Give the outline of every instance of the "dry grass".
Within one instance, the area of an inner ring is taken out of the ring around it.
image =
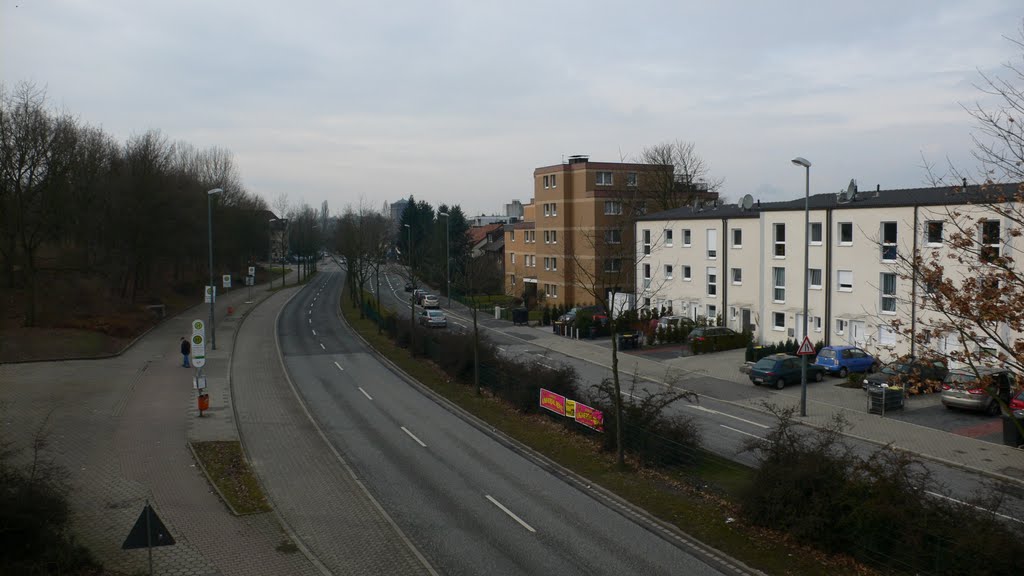
[[[232,509],[240,515],[251,514],[270,511],[270,507],[258,481],[245,459],[239,441],[211,441],[193,443],[192,446],[210,480],[215,484]]]

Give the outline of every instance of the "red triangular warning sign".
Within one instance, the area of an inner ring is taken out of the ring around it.
[[[122,549],[132,549],[152,547],[174,545],[175,541],[165,526],[147,502],[143,510],[127,538],[123,544]]]
[[[799,355],[815,355],[816,353],[814,348],[811,342],[807,336],[805,336],[796,354]]]

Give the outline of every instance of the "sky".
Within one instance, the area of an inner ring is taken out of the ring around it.
[[[1020,62],[1023,50],[1006,39],[1019,37],[1024,16],[1021,0],[995,1],[642,1],[456,1],[222,0],[0,0],[0,82],[9,87],[25,80],[46,88],[50,103],[123,140],[154,128],[171,139],[232,151],[247,189],[272,203],[283,193],[293,205],[328,203],[332,213],[360,203],[374,208],[410,195],[433,204],[459,204],[467,214],[501,214],[507,202],[532,198],[533,170],[581,153],[596,161],[633,160],[645,146],[675,140],[693,142],[730,202],[748,194],[765,201],[793,199],[804,194],[804,173],[789,161],[799,155],[811,161],[811,193],[838,192],[854,177],[862,189],[927,186],[926,164],[971,168],[973,121],[962,106],[996,105],[977,89],[981,73],[1001,75],[1005,62]]]

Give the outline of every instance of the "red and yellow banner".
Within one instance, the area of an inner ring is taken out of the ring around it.
[[[542,388],[540,391],[540,406],[551,411],[563,416],[565,416],[566,408],[566,398],[560,395]]]
[[[603,413],[600,411],[576,401],[575,406],[575,421],[578,423],[598,431],[603,432]]]

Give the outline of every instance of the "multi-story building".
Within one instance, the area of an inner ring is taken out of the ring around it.
[[[724,325],[737,330],[751,330],[758,342],[767,343],[803,338],[804,246],[807,250],[808,337],[826,344],[854,344],[869,347],[884,358],[915,353],[916,343],[904,330],[916,335],[933,329],[945,319],[926,305],[923,285],[911,263],[915,254],[940,256],[948,279],[968,278],[983,264],[976,255],[959,262],[945,258],[951,249],[946,234],[962,224],[964,216],[984,217],[976,232],[978,242],[999,253],[1019,250],[1021,242],[1009,229],[1010,221],[980,203],[1013,195],[1016,185],[983,189],[974,186],[892,190],[817,195],[809,197],[808,228],[804,228],[804,199],[752,205],[746,210],[736,205],[696,209],[686,207],[638,217],[636,224],[638,275],[637,304],[664,307],[693,318],[719,318]],[[940,350],[963,345],[943,337],[938,344]]]
[[[523,221],[505,226],[505,287],[508,294],[532,296],[542,292],[550,301],[578,304],[595,302],[594,292],[633,292],[633,218],[644,211],[645,183],[654,173],[664,173],[669,167],[643,164],[592,162],[585,156],[573,156],[565,163],[534,169],[534,196],[523,208]]]

